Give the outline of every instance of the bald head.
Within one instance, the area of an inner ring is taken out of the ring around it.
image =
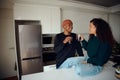
[[[67,24],[73,25],[72,21],[68,19],[64,20],[62,23],[62,27],[63,27]]]

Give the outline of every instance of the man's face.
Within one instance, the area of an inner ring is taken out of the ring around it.
[[[71,32],[73,28],[73,24],[68,23],[63,26],[64,30],[70,33]]]

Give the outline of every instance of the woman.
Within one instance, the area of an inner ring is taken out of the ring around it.
[[[101,72],[103,68],[103,66],[108,60],[112,52],[112,47],[114,43],[114,40],[111,29],[108,23],[102,19],[98,18],[95,18],[90,21],[89,30],[89,38],[88,42],[82,37],[84,36],[79,37],[81,38],[82,46],[87,52],[87,55],[89,56],[79,57],[72,57],[67,59],[60,67],[61,68],[69,68],[73,66],[74,66],[75,70],[75,71],[78,75],[85,76],[95,75]]]

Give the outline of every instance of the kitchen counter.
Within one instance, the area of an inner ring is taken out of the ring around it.
[[[94,76],[90,76],[82,77],[76,74],[75,73],[73,68],[66,69],[66,68],[61,69],[57,69],[53,68],[51,70],[39,73],[31,74],[27,75],[23,75],[22,78],[22,80],[118,80],[114,75],[114,70],[113,66],[112,68],[113,64],[112,62],[108,62],[104,67],[103,71],[99,74]],[[51,66],[54,67],[56,66]]]

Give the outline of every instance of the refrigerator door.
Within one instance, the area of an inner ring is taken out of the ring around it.
[[[34,57],[41,56],[42,55],[42,51],[41,36],[41,29],[39,25],[19,25],[18,28],[19,26],[18,30],[19,28],[19,39],[20,51],[21,59],[25,58]]]
[[[20,57],[21,63],[22,75],[29,74],[37,72],[39,72],[43,71],[42,60],[42,47],[41,38],[42,40],[41,36],[42,38],[41,33],[41,26],[39,25],[18,25],[19,37],[19,41]]]
[[[37,58],[35,59],[23,60],[21,64],[22,64],[22,75],[31,74],[31,73],[35,73],[43,71],[42,67],[41,69],[42,64],[40,64],[42,61],[42,59],[39,59]]]

